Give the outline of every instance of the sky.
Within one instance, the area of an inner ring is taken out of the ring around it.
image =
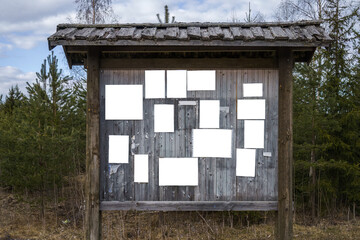
[[[47,38],[56,31],[56,26],[61,23],[76,23],[76,9],[75,0],[0,0],[0,94],[6,95],[10,87],[17,84],[22,91],[25,91],[26,82],[33,83],[36,78],[36,72],[40,71],[41,65],[46,57],[51,53],[48,48],[47,42]],[[163,18],[164,12],[164,5],[169,5],[170,16],[175,16],[177,22],[228,22],[235,18],[239,21],[243,21],[248,10],[249,0],[158,0],[112,0],[112,6],[117,19],[119,23],[142,23],[146,22],[157,23],[156,13],[160,13]],[[253,13],[261,11],[267,21],[273,20],[274,11],[281,0],[251,0],[251,8]],[[57,47],[53,50],[59,61],[59,67],[63,68],[65,73],[68,72],[67,64],[61,47]]]

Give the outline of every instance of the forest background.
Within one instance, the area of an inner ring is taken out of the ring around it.
[[[336,219],[340,217],[347,219],[355,219],[360,209],[360,48],[359,25],[360,19],[359,2],[351,2],[343,0],[285,0],[280,3],[274,15],[280,21],[293,21],[302,19],[323,21],[322,25],[334,40],[330,47],[317,49],[311,63],[297,63],[293,72],[294,80],[294,184],[295,218],[308,219],[307,223],[318,224],[323,218]],[[38,211],[37,219],[46,225],[46,215],[50,210],[56,225],[72,223],[72,226],[81,228],[84,212],[83,176],[85,171],[85,158],[86,74],[82,68],[75,68],[68,77],[58,66],[58,57],[51,53],[40,67],[35,83],[28,84],[25,92],[21,92],[17,86],[12,86],[6,96],[0,96],[0,184],[2,191],[14,195],[19,201],[28,202]],[[91,24],[116,21],[111,5],[111,0],[75,0],[78,12],[77,21]],[[235,222],[245,224],[267,222],[266,214],[246,213],[230,213],[226,218],[233,226]],[[244,19],[239,19],[234,15],[231,21],[236,22],[241,20],[249,22],[266,21],[260,12],[252,13],[250,5]],[[167,23],[176,21],[175,17],[170,15],[166,5],[164,19],[160,14],[156,15],[158,21]],[[159,213],[153,213],[160,215],[159,220],[165,218]],[[200,216],[207,223],[206,217]],[[213,232],[213,227],[207,224]],[[220,217],[224,223],[224,216]]]

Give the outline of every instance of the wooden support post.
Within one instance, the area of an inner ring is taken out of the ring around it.
[[[285,240],[292,239],[293,231],[293,207],[292,203],[293,199],[292,197],[293,171],[292,167],[293,155],[293,131],[292,127],[293,121],[292,117],[293,109],[292,102],[293,104],[293,81],[292,77],[293,63],[293,58],[291,49],[283,48],[278,50],[279,64],[279,83],[278,124],[279,129],[278,132],[279,135],[278,140],[278,211],[276,228],[277,240]]]
[[[99,172],[100,166],[99,143],[99,65],[99,52],[93,48],[89,48],[87,55],[87,104],[86,127],[86,167],[85,198],[86,202],[85,223],[85,240],[99,240],[101,232],[101,218],[100,211],[99,188]]]

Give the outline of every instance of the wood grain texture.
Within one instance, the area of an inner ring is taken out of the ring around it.
[[[100,80],[99,67],[99,52],[95,49],[89,49],[88,53],[87,70],[87,103],[86,126],[86,171],[85,194],[86,209],[85,214],[85,239],[97,240],[100,239],[101,227],[100,202],[99,187],[99,182],[100,178],[99,174],[100,164],[99,139],[100,127],[99,112],[100,108],[99,93],[99,84]]]
[[[101,202],[101,211],[116,210],[127,210],[150,211],[277,211],[277,201],[234,201],[230,202],[218,201],[200,201],[196,202],[182,201],[145,201],[125,202],[111,201]]]
[[[128,202],[137,201],[178,201],[185,202],[217,201],[221,202],[236,201],[277,201],[277,125],[278,93],[278,70],[264,69],[223,70],[217,69],[216,74],[216,91],[188,91],[188,99],[143,99],[143,120],[111,121],[106,120],[101,116],[100,138],[102,182],[100,192],[101,200],[105,202],[110,201]],[[159,157],[192,157],[192,129],[199,128],[199,100],[213,100],[220,100],[220,107],[227,111],[220,111],[220,129],[233,129],[232,158],[198,158],[199,180],[198,186],[158,186]],[[243,142],[244,120],[237,120],[237,99],[242,99],[243,83],[264,83],[264,99],[266,99],[265,142],[265,148],[257,151],[256,178],[237,177],[235,172],[236,166],[236,148],[243,148]],[[104,90],[106,84],[145,84],[145,73],[144,69],[122,70],[102,69],[101,74],[100,101],[102,110],[104,106]],[[108,134],[129,135],[130,139],[129,160],[129,164],[120,164],[116,167],[108,164]],[[174,120],[175,131],[171,133],[154,133],[154,104],[174,104]],[[149,154],[149,183],[133,183],[133,154]],[[272,152],[272,157],[262,157],[263,151]],[[184,104],[184,100],[191,102],[191,104]],[[110,174],[110,168],[117,169]],[[102,116],[105,111],[101,110]]]
[[[292,239],[293,229],[293,216],[292,212],[293,208],[292,203],[292,182],[293,170],[292,166],[293,156],[293,136],[292,125],[293,121],[292,116],[293,113],[292,108],[292,101],[293,83],[292,74],[293,64],[292,52],[287,49],[281,49],[279,52],[279,64],[280,68],[279,73],[279,103],[278,124],[279,124],[278,153],[278,214],[276,231],[277,235],[277,239],[284,240]]]

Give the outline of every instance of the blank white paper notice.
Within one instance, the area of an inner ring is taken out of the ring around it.
[[[154,107],[154,132],[174,132],[174,105],[172,104],[155,104]]]
[[[105,120],[143,120],[143,85],[105,85]]]
[[[146,99],[165,98],[165,70],[146,70],[145,73],[145,97]]]
[[[198,158],[159,158],[159,186],[198,186]]]
[[[144,183],[148,183],[148,155],[144,154],[135,154],[134,157],[134,182]]]
[[[246,99],[242,100],[238,100],[237,113],[237,119],[265,119],[265,99]]]
[[[227,158],[231,158],[232,148],[232,130],[226,129],[193,129],[192,134],[193,132],[193,157],[210,157]]]
[[[261,83],[244,83],[243,86],[243,97],[262,97],[263,95],[263,84]]]
[[[255,173],[256,151],[255,149],[236,149],[236,176],[249,177],[255,177]]]
[[[168,70],[167,73],[167,98],[185,98],[187,97],[187,93],[186,84],[187,84],[186,77],[186,70]]]
[[[207,71],[203,70],[200,70],[196,71],[187,71],[187,90],[190,91],[215,90],[216,88],[216,71],[214,70]]]
[[[220,101],[218,100],[200,100],[200,128],[219,128],[220,116]]]
[[[244,148],[264,148],[264,120],[245,120],[244,123]]]
[[[129,136],[125,135],[109,135],[109,163],[128,163],[129,153]]]

